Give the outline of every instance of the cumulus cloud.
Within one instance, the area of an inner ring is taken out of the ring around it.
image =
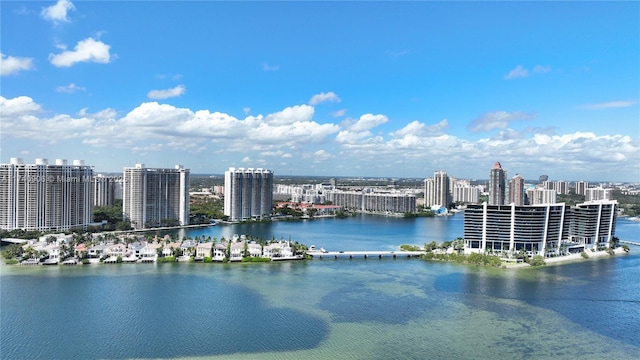
[[[71,22],[68,16],[68,12],[75,9],[75,7],[71,1],[65,0],[58,0],[57,4],[44,8],[41,12],[41,16],[45,19],[51,21],[55,23],[64,22]]]
[[[530,114],[508,113],[496,120],[475,124],[500,131],[486,138],[467,140],[446,133],[449,125],[446,118],[432,125],[417,120],[386,133],[377,127],[390,121],[385,115],[364,114],[360,118],[344,120],[341,124],[319,123],[313,119],[313,107],[306,105],[291,106],[267,115],[248,116],[240,119],[224,113],[207,110],[193,110],[155,102],[143,103],[122,115],[110,108],[92,112],[82,108],[76,115],[52,114],[28,96],[12,98],[0,97],[1,129],[4,147],[17,154],[24,149],[57,141],[71,146],[102,147],[107,146],[115,151],[129,151],[134,155],[157,156],[204,152],[224,157],[225,161],[244,161],[246,165],[266,167],[290,163],[290,159],[308,158],[318,166],[330,158],[332,166],[323,170],[360,171],[389,173],[398,171],[398,166],[418,164],[425,169],[424,176],[439,167],[456,176],[465,176],[486,164],[487,170],[497,158],[510,171],[532,176],[553,171],[573,174],[578,179],[582,173],[585,179],[606,179],[611,173],[620,174],[620,169],[626,169],[626,177],[635,176],[640,169],[640,139],[624,135],[605,135],[588,132],[557,134],[545,129],[512,130],[502,123],[534,116]]]
[[[186,91],[186,87],[183,85],[179,85],[173,88],[161,90],[152,90],[148,92],[147,96],[151,99],[164,99],[173,97],[177,97],[183,95]]]
[[[18,57],[8,56],[4,54],[0,53],[0,76],[4,76],[14,74],[24,70],[30,70],[33,65],[33,59],[25,57]]]
[[[433,136],[441,134],[444,131],[448,129],[448,119],[444,119],[436,124],[430,126],[425,124],[418,121],[414,121],[408,124],[404,127],[396,131],[391,133],[392,136],[397,137],[403,137],[407,135],[426,136]]]
[[[517,65],[514,69],[510,70],[504,77],[506,79],[514,79],[527,77],[531,74],[529,70],[525,68],[521,65]],[[542,74],[547,73],[551,71],[551,67],[547,66],[539,65],[539,64],[534,66],[533,73],[538,74]]]
[[[73,93],[77,91],[83,91],[87,90],[84,87],[78,86],[74,83],[70,83],[69,85],[56,87],[55,91],[57,92],[66,93]]]
[[[518,120],[528,120],[533,119],[538,116],[536,113],[514,112],[499,111],[495,112],[489,112],[476,119],[469,124],[468,129],[473,132],[477,132],[488,131],[496,129],[503,129],[508,127],[510,122]]]
[[[342,100],[335,93],[330,91],[331,92],[321,93],[312,96],[308,103],[311,105],[316,105],[325,102],[329,101],[330,102],[339,102]]]
[[[323,161],[331,159],[333,157],[330,153],[323,149],[316,151],[313,153],[313,157],[314,161]]]
[[[340,143],[346,144],[356,142],[361,139],[366,138],[370,139],[373,135],[370,130],[389,121],[385,115],[379,114],[376,115],[372,114],[364,114],[358,119],[349,119],[344,121],[342,125],[344,129],[339,132],[336,138],[336,140]]]
[[[74,49],[75,50],[66,50],[59,54],[50,54],[49,59],[52,64],[57,67],[69,67],[77,63],[82,62],[108,63],[111,61],[110,46],[100,41],[91,38],[87,38],[78,42]]]
[[[635,101],[609,101],[611,102],[598,103],[581,105],[580,108],[584,109],[593,110],[597,110],[613,108],[620,108],[633,106],[637,104],[639,102]]]

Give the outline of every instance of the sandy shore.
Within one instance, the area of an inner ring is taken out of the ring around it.
[[[553,265],[564,264],[572,262],[581,261],[587,261],[612,256],[606,251],[597,251],[593,252],[589,250],[587,253],[590,256],[587,258],[583,258],[581,254],[582,253],[578,253],[565,256],[549,258],[544,259],[546,265]],[[505,264],[507,268],[516,268],[531,267],[528,263],[510,263],[509,264]],[[615,256],[628,254],[626,253],[623,248],[619,247],[614,250]]]

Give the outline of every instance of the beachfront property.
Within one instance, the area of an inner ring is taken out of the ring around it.
[[[125,167],[123,173],[123,218],[129,221],[134,229],[142,229],[162,226],[189,225],[189,170],[180,165],[176,165],[175,168],[147,168],[142,164],[136,164],[135,167]]]
[[[7,230],[21,229],[43,231],[61,231],[76,228],[86,229],[92,222],[93,211],[92,188],[93,171],[91,166],[85,165],[83,160],[75,160],[71,163],[64,159],[58,159],[51,165],[47,159],[37,158],[34,164],[25,164],[21,158],[11,158],[9,164],[0,164],[0,222],[0,228]]]
[[[479,205],[469,205],[465,211],[464,228],[464,253],[493,253],[508,257],[523,251],[529,256],[553,257],[590,250],[597,250],[610,247],[614,236],[617,208],[617,201],[596,201],[582,203],[570,208],[563,203],[525,206],[507,205],[490,205],[486,203]]]

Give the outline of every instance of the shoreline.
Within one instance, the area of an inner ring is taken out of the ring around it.
[[[614,248],[614,255],[610,255],[606,250],[598,251],[590,251],[585,252],[590,256],[586,259],[579,253],[563,256],[544,259],[545,264],[541,266],[532,266],[527,263],[511,263],[503,264],[507,269],[534,268],[540,268],[540,267],[561,265],[583,261],[589,261],[609,257],[613,257],[621,255],[627,255],[630,253],[625,251],[622,247]]]

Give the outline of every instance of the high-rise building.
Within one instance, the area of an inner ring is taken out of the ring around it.
[[[594,188],[589,188],[585,190],[585,201],[610,200],[611,200],[611,189],[604,188],[600,187],[596,187]]]
[[[586,189],[590,188],[588,182],[582,181],[578,181],[580,182],[576,182],[575,187],[575,193],[578,195],[586,195]]]
[[[93,184],[93,171],[90,166],[86,166],[82,160],[74,160],[71,165],[65,159],[57,159],[54,164],[49,164],[47,159],[36,159],[36,164],[25,164],[21,158],[11,158],[10,164],[0,164],[0,228],[9,230],[18,229],[45,231],[58,231],[76,228],[85,228],[91,223],[93,214],[92,188]]]
[[[563,255],[567,253],[577,253],[590,249],[609,247],[615,231],[617,201],[602,201],[598,202],[587,202],[570,208],[563,203],[528,206],[517,206],[513,204],[505,206],[477,205],[470,205],[465,209],[464,225],[465,253],[496,252],[506,254],[514,254],[524,250],[528,255],[554,256]]]
[[[527,189],[527,199],[529,199],[529,205],[555,204],[558,193],[554,190],[550,190],[537,187],[538,188],[532,189]]]
[[[509,202],[517,206],[522,206],[526,204],[524,204],[525,194],[524,183],[524,179],[521,175],[517,174],[512,179],[510,185],[510,193],[509,191],[510,197]]]
[[[450,182],[451,180],[445,171],[434,171],[434,178],[426,178],[424,187],[425,205],[427,207],[431,207],[435,205],[448,208],[452,201]]]
[[[240,221],[252,219],[259,219],[268,218],[271,214],[273,206],[273,172],[265,169],[241,168],[230,167],[225,173],[224,202],[224,214],[232,221]]]
[[[435,171],[434,174],[434,196],[436,204],[433,205],[440,205],[441,207],[448,208],[451,202],[451,199],[449,183],[449,177],[445,171]]]
[[[569,194],[569,182],[561,180],[555,182],[555,186],[554,187],[558,195],[565,195]]]
[[[94,177],[93,196],[93,206],[113,206],[115,198],[115,179],[110,176],[106,176],[102,174],[98,174],[98,175]]]
[[[123,174],[123,218],[131,222],[131,226],[137,229],[164,226],[189,225],[189,170],[177,164],[174,168],[147,168],[142,164],[136,164],[135,167],[125,167]]]
[[[478,186],[472,186],[468,184],[463,184],[457,183],[453,189],[453,201],[457,203],[473,204],[479,202],[480,195],[481,191]]]
[[[540,175],[539,178],[539,182],[542,183],[548,180],[548,175]]]
[[[434,205],[436,204],[435,193],[435,183],[433,178],[428,178],[424,180],[424,203],[425,207],[429,208]]]
[[[507,195],[506,182],[506,171],[502,169],[500,162],[496,162],[493,167],[490,171],[489,186],[489,205],[504,205],[508,199]]]

